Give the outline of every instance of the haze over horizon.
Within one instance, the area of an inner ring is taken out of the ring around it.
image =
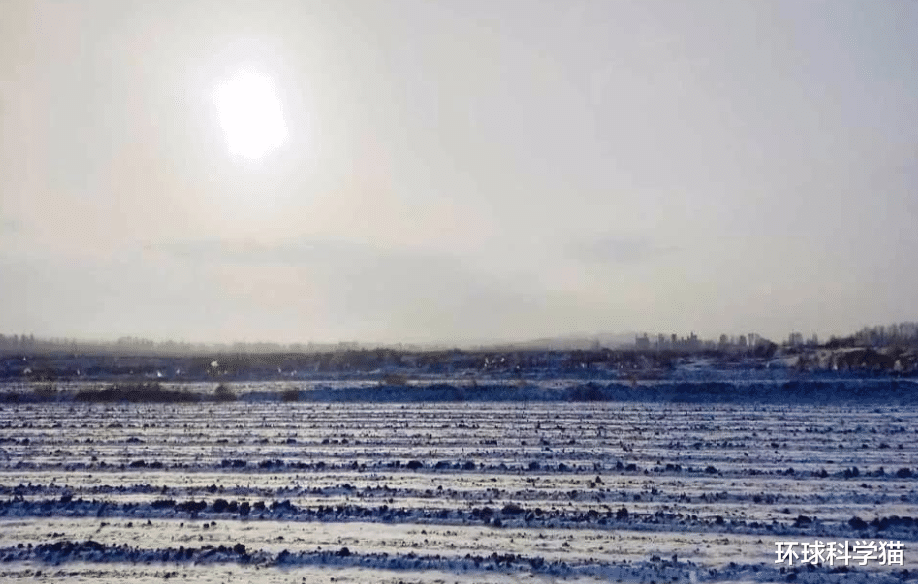
[[[11,0],[2,5],[0,41],[0,332],[97,339],[131,336],[199,342],[267,341],[290,342],[469,343],[630,331],[716,336],[752,332],[780,341],[790,332],[845,335],[867,325],[916,320],[918,269],[918,3],[906,0],[877,2],[577,1],[216,2],[146,3],[93,0],[76,3]]]

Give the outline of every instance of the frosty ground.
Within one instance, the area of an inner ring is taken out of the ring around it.
[[[913,516],[918,500],[918,407],[853,402],[834,405],[689,403],[668,401],[545,401],[401,403],[287,402],[253,399],[222,403],[160,404],[97,403],[57,400],[50,403],[4,403],[0,408],[0,580],[52,581],[81,578],[90,582],[185,580],[195,582],[617,582],[707,581],[728,582],[894,582],[916,579],[918,526]],[[881,565],[878,560],[831,565],[777,564],[776,542],[817,542],[903,542],[903,565]]]

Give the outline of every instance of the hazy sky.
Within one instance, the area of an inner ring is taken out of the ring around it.
[[[28,2],[1,0],[0,10],[0,332],[93,338],[130,335],[202,341],[467,341],[535,338],[554,334],[635,331],[717,334],[753,331],[779,339],[792,329],[825,334],[918,317],[918,3],[912,0],[808,1],[497,1],[161,2]],[[242,70],[274,85],[285,127],[284,142],[260,158],[247,158],[230,149],[218,115],[214,93]]]

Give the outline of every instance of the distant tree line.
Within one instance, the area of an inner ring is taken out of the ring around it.
[[[170,340],[158,341],[139,337],[125,336],[113,341],[80,340],[71,338],[36,338],[34,334],[18,334],[8,335],[0,334],[0,352],[29,354],[46,353],[153,355],[228,354],[318,353],[353,350],[360,348],[360,344],[355,342],[344,342],[323,344],[317,343],[297,343],[285,344],[269,342],[199,343]]]
[[[847,337],[833,337],[825,344],[829,348],[871,347],[875,348],[890,347],[918,347],[918,322],[905,322],[883,326],[866,327]]]
[[[391,359],[392,355],[423,354],[449,353],[453,349],[415,346],[398,344],[389,346],[369,346],[354,342],[322,343],[298,343],[284,344],[267,342],[193,343],[173,340],[155,341],[145,338],[126,336],[113,341],[90,341],[71,338],[38,338],[33,334],[0,334],[0,353],[11,354],[102,354],[179,356],[183,355],[310,354],[359,354],[365,357],[367,352],[382,351]],[[662,345],[662,334],[654,341],[646,335],[639,337],[635,348],[642,352],[651,349],[679,352],[738,352],[760,357],[770,357],[778,346],[766,339],[741,336],[735,340],[722,335],[719,341],[702,341],[693,335],[684,339],[676,339],[674,335]],[[918,347],[918,322],[905,322],[891,325],[866,327],[846,337],[833,337],[824,345],[828,348],[865,347],[879,348],[892,346]],[[583,351],[594,360],[609,359],[608,350],[596,346],[593,351]],[[510,345],[501,348],[508,352],[528,351]],[[481,347],[478,351],[466,351],[473,353],[493,352],[496,348]],[[545,350],[532,347],[533,351]]]

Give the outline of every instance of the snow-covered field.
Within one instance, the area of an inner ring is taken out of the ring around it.
[[[918,578],[918,407],[805,406],[617,402],[391,403],[284,403],[275,401],[175,404],[8,403],[0,405],[0,581],[163,582],[426,582],[896,582]],[[804,544],[848,542],[850,561],[804,563]],[[778,564],[777,542],[798,542],[795,561]],[[870,541],[876,545],[873,559],[863,560]]]

